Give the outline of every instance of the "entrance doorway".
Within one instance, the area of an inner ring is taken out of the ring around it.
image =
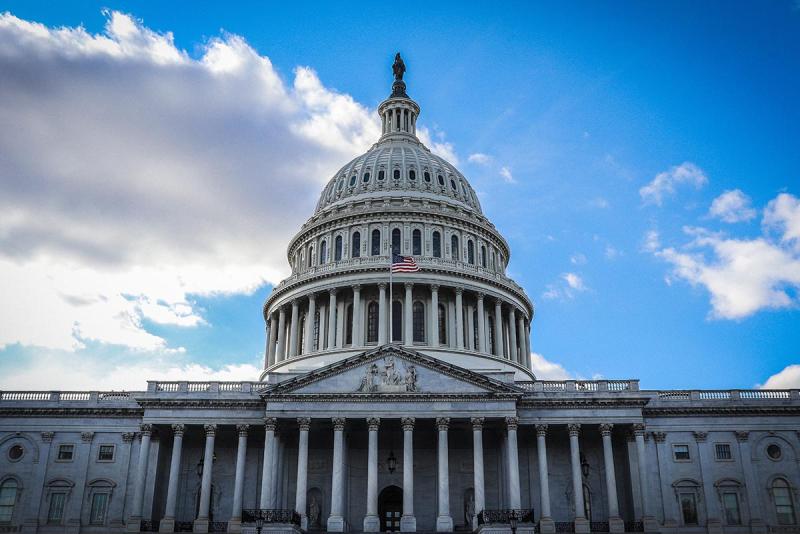
[[[382,532],[399,532],[402,513],[403,492],[401,488],[392,485],[383,489],[379,495],[378,504],[378,511],[380,518]]]

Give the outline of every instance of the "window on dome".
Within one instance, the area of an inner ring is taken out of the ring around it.
[[[412,234],[412,255],[422,255],[421,233],[420,229],[415,229]]]
[[[450,180],[451,189],[454,191],[458,190],[457,189],[457,186],[455,180],[453,179]]]
[[[474,244],[472,240],[468,240],[467,252],[468,256],[468,262],[470,265],[474,265],[475,261],[475,255]]]
[[[424,177],[424,181],[430,183],[431,181],[431,177],[429,172],[425,171],[423,177]]]
[[[392,254],[401,254],[401,231],[398,229],[394,229],[392,232]]]
[[[396,300],[392,302],[392,319],[391,323],[392,327],[392,342],[402,342],[402,337],[403,333],[402,326],[402,303]]]
[[[383,181],[385,177],[385,172],[384,170],[380,170],[378,173],[378,179],[379,181]]]
[[[438,323],[439,343],[443,345],[447,344],[447,326],[446,309],[443,304],[438,304]]]
[[[351,257],[356,258],[360,257],[360,232],[357,231],[352,234],[351,253]]]
[[[395,169],[393,172],[393,176],[394,180],[399,180],[400,178],[400,171],[399,169]]]
[[[313,332],[312,346],[309,348],[309,352],[316,350],[319,345],[320,323],[320,319],[321,315],[319,310],[317,310],[314,317]]]
[[[367,323],[367,342],[371,343],[379,341],[378,340],[379,310],[377,302],[371,301],[368,306]]]
[[[487,268],[487,251],[485,246],[481,246],[481,265],[483,268]]]
[[[309,246],[308,248],[307,259],[307,267],[312,267],[313,263],[313,257],[314,251],[313,246]]]
[[[298,354],[301,355],[307,352],[305,345],[305,334],[307,326],[307,314],[303,313],[300,317],[299,323],[298,334],[299,343]]]
[[[344,185],[344,179],[341,179],[338,183],[337,188],[340,192],[341,191]]]
[[[334,261],[341,261],[342,257],[343,240],[341,235],[338,235],[335,240]]]
[[[459,240],[456,235],[451,235],[451,253],[452,259],[457,260],[455,261],[460,261],[461,257],[460,258]]]
[[[437,177],[439,185],[443,187],[444,187],[445,183],[444,177],[440,174]]]
[[[327,261],[327,243],[326,241],[322,241],[320,245],[320,249],[319,264],[321,265],[326,263]]]
[[[416,174],[414,170],[413,169],[409,171],[409,179],[411,180],[415,180],[416,178]]]
[[[380,247],[381,237],[379,228],[372,231],[371,242],[371,255],[376,256],[380,255]]]
[[[368,183],[370,179],[370,174],[369,172],[365,172],[362,178],[363,183]]]
[[[421,343],[425,341],[425,320],[424,305],[418,301],[413,304],[412,311],[412,315],[413,319],[412,323],[413,327],[413,342],[417,342]]]
[[[357,180],[357,176],[356,175],[352,175],[350,181],[350,187],[353,187],[355,184]]]
[[[439,231],[434,231],[432,235],[432,239],[433,257],[441,258],[441,235]]]

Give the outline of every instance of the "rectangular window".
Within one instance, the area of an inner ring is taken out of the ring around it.
[[[690,457],[689,446],[685,444],[673,444],[673,455],[675,461],[690,461]]]
[[[47,522],[50,523],[54,523],[58,524],[62,521],[66,496],[66,493],[60,492],[55,492],[50,495],[50,502],[48,511]]]
[[[105,462],[109,462],[114,460],[115,445],[100,445],[98,453],[98,461]]]
[[[0,523],[9,523],[12,521],[17,495],[17,484],[12,478],[0,485]]]
[[[74,452],[74,445],[70,444],[61,444],[59,446],[57,460],[62,461],[72,461]]]
[[[90,514],[90,524],[103,524],[105,520],[109,494],[107,493],[97,493],[93,495]]]
[[[681,493],[679,497],[680,497],[681,508],[684,525],[697,525],[698,523],[695,493]]]
[[[720,460],[723,461],[728,460],[732,460],[732,455],[731,448],[730,444],[726,443],[716,443],[715,446],[715,454],[716,460]]]
[[[773,487],[773,495],[777,519],[779,525],[791,525],[795,524],[794,510],[792,498],[789,488],[785,487]]]
[[[725,516],[727,525],[741,525],[741,520],[738,497],[737,493],[733,492],[723,492],[723,503]]]

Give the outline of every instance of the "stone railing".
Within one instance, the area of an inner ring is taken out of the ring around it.
[[[694,401],[781,401],[800,400],[800,390],[796,389],[784,390],[735,390],[666,390],[654,392],[654,396],[660,401],[667,402]]]
[[[262,387],[268,385],[262,382],[240,381],[242,382],[228,381],[148,381],[147,393],[170,393],[193,394],[201,393],[206,394],[222,394],[233,393],[254,394]]]
[[[68,403],[72,402],[95,403],[126,403],[133,400],[134,392],[118,391],[0,391],[0,402],[23,402],[27,401],[42,402],[63,402]]]
[[[584,393],[607,392],[618,392],[639,391],[639,381],[636,379],[628,379],[626,380],[568,380],[558,381],[548,380],[526,381],[515,382],[516,386],[531,392],[538,393]]]

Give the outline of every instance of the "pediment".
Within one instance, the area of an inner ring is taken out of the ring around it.
[[[518,395],[522,392],[516,387],[406,348],[394,345],[386,345],[351,357],[281,383],[263,391],[265,397],[289,395],[390,395],[493,395],[502,394]]]

